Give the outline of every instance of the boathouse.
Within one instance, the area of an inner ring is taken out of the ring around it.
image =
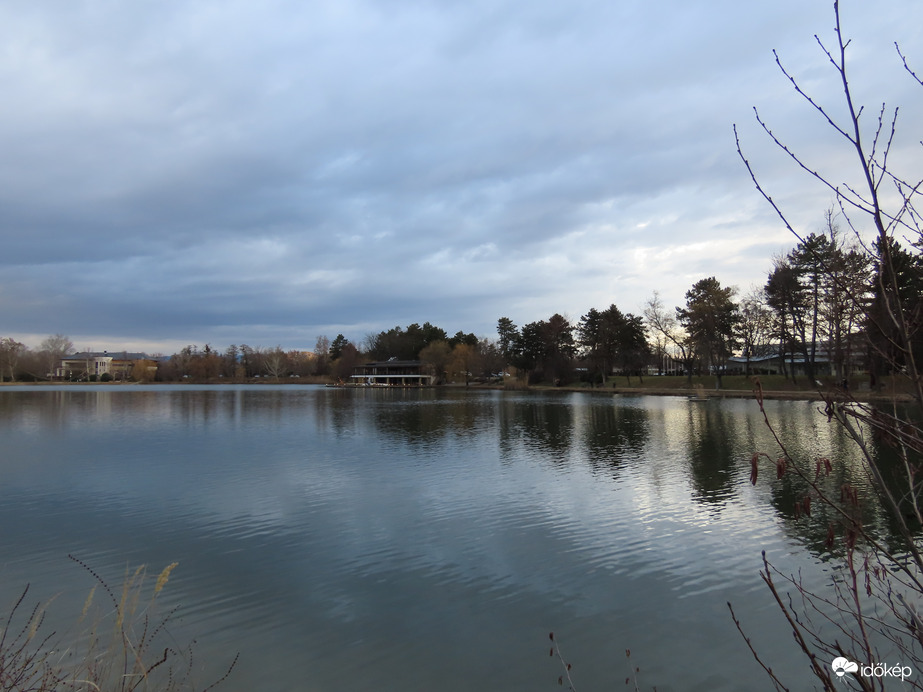
[[[434,376],[423,372],[423,365],[421,361],[415,360],[399,360],[393,358],[387,361],[373,362],[354,367],[354,373],[350,379],[352,384],[370,386],[420,386],[433,384]]]

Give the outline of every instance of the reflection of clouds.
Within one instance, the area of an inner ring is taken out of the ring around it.
[[[648,661],[664,650],[680,652],[667,662],[670,680],[708,670],[702,689],[736,689],[739,644],[723,604],[729,599],[778,641],[785,639],[784,623],[760,619],[769,601],[758,577],[760,547],[783,569],[806,565],[800,539],[786,537],[765,485],[748,485],[749,448],[767,441],[760,423],[741,402],[710,402],[740,423],[727,455],[743,461],[721,503],[703,503],[690,470],[690,437],[710,418],[692,419],[685,399],[438,391],[381,393],[305,387],[113,388],[106,403],[92,390],[39,391],[27,406],[10,406],[9,390],[0,389],[0,423],[6,449],[0,468],[0,525],[17,527],[1,535],[4,575],[26,582],[34,570],[48,571],[47,593],[79,582],[78,613],[86,592],[63,556],[72,551],[117,580],[126,564],[181,562],[164,597],[182,604],[182,624],[203,642],[199,661],[225,663],[231,650],[245,652],[232,680],[235,689],[298,689],[305,672],[290,661],[309,661],[312,677],[329,687],[376,688],[384,675],[404,683],[408,659],[425,684],[395,686],[448,689],[496,686],[503,670],[502,689],[533,689],[547,680],[522,682],[534,668],[534,644],[554,628],[587,660],[609,661],[612,645],[650,651]],[[470,670],[490,667],[488,682],[470,685]],[[59,422],[58,428],[20,426],[44,418]],[[723,686],[710,671],[734,669]],[[444,685],[448,669],[459,683]]]
[[[50,410],[68,409],[67,424],[56,439],[29,441],[47,476],[40,484],[48,492],[73,492],[85,502],[111,508],[138,521],[235,542],[284,541],[286,548],[364,575],[408,568],[452,574],[454,579],[526,584],[539,591],[560,590],[562,583],[545,568],[551,559],[574,580],[566,590],[578,597],[588,569],[628,578],[657,574],[676,584],[691,579],[705,589],[721,586],[715,568],[736,574],[750,574],[753,556],[740,545],[765,546],[779,543],[777,518],[760,489],[750,489],[746,464],[753,444],[766,444],[767,434],[744,424],[725,430],[728,457],[738,462],[721,480],[722,493],[710,504],[703,504],[690,465],[690,447],[703,426],[718,419],[680,399],[483,394],[454,396],[430,393],[406,400],[390,392],[377,397],[366,392],[254,388],[194,391],[185,389],[73,393],[74,402],[48,391]],[[746,416],[747,402],[710,402],[722,416]],[[21,467],[11,480],[29,489],[34,471]],[[57,459],[53,452],[64,438],[69,448]],[[795,407],[805,425],[812,409]]]

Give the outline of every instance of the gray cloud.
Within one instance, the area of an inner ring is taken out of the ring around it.
[[[562,311],[575,319],[590,307],[615,303],[635,313],[656,287],[673,304],[703,274],[743,287],[761,282],[773,252],[791,242],[755,191],[737,157],[730,123],[738,122],[748,155],[797,221],[813,231],[830,201],[829,193],[810,185],[768,144],[751,117],[753,104],[806,154],[838,171],[850,169],[848,157],[777,71],[770,50],[775,47],[811,92],[836,104],[837,86],[812,35],[831,36],[832,8],[786,0],[780,4],[597,2],[511,4],[479,2],[274,2],[69,3],[53,10],[36,3],[0,7],[0,83],[6,104],[0,117],[0,313],[5,333],[26,337],[60,331],[119,343],[242,342],[311,347],[316,334],[342,332],[359,340],[365,333],[416,320],[488,335],[501,314],[521,323]],[[854,39],[855,83],[874,112],[883,98],[902,105],[906,130],[920,121],[921,93],[901,72],[892,41],[920,46],[920,8],[906,0],[887,7],[843,7],[846,30]],[[914,147],[914,133],[900,147]]]

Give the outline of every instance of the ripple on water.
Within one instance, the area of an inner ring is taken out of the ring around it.
[[[726,613],[725,600],[741,601],[751,618],[767,607],[758,574],[761,547],[788,565],[812,567],[803,527],[778,514],[767,486],[749,484],[749,454],[762,444],[760,422],[721,402],[693,409],[684,402],[632,398],[626,411],[604,397],[489,394],[470,401],[460,394],[299,391],[162,391],[170,396],[119,400],[119,405],[81,397],[76,412],[66,400],[33,401],[20,431],[13,406],[4,431],[6,456],[0,463],[1,574],[15,583],[38,571],[42,588],[73,587],[81,600],[94,580],[65,557],[75,552],[105,578],[118,583],[128,564],[148,563],[153,571],[178,559],[163,605],[182,604],[178,634],[193,633],[202,643],[204,657],[224,661],[228,651],[244,651],[236,689],[303,689],[306,676],[323,688],[356,689],[532,689],[558,676],[540,668],[548,630],[564,628],[569,650],[578,654],[587,689],[614,688],[624,670],[611,664],[611,651],[631,647],[653,673],[644,686],[735,689],[733,681],[752,678]],[[67,420],[47,436],[36,435],[36,422],[62,416]],[[784,409],[786,425],[795,426],[809,411]],[[768,619],[764,630],[787,636]],[[126,428],[109,430],[112,419]],[[722,680],[707,671],[725,670]]]

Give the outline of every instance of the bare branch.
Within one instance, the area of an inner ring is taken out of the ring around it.
[[[895,47],[898,54],[902,61],[903,65],[905,69],[919,85],[923,86],[923,81],[910,67],[907,59],[901,51],[899,44],[895,42]]]
[[[776,690],[781,690],[785,692],[790,692],[789,688],[785,687],[772,670],[761,658],[752,643],[750,638],[744,633],[742,626],[736,615],[730,602],[726,602],[730,611],[732,619],[734,623],[744,640],[758,664],[764,669],[772,681]]]

